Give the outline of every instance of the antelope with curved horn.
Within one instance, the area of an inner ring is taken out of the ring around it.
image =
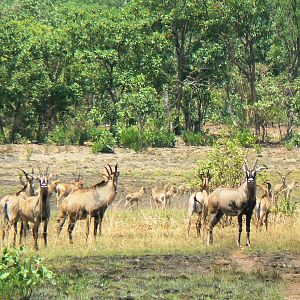
[[[22,181],[22,176],[20,176],[20,181],[23,186],[24,187],[13,195],[8,195],[1,199],[0,203],[1,211],[3,217],[2,240],[4,241],[5,237],[8,233],[12,225],[14,229],[14,233],[13,244],[15,247],[16,243],[16,238],[18,225],[17,225],[20,220],[19,205],[20,198],[24,196],[34,196],[34,179],[33,175],[34,172],[32,168],[32,174],[27,173],[23,169],[17,168],[24,173],[26,181]]]
[[[198,215],[196,223],[196,228],[197,236],[200,237],[203,216],[207,216],[207,212],[204,211],[207,210],[207,201],[209,193],[209,188],[210,182],[212,177],[208,171],[206,175],[202,173],[200,177],[202,181],[202,188],[200,192],[195,192],[190,196],[188,206],[188,212],[189,220],[188,227],[187,231],[189,236],[189,234],[192,220],[192,216],[195,212]]]
[[[68,227],[68,231],[70,243],[73,243],[72,233],[74,229],[77,220],[86,220],[86,241],[88,240],[91,218],[94,217],[94,237],[96,238],[98,227],[101,236],[102,220],[105,212],[108,207],[113,201],[117,192],[117,185],[119,174],[117,163],[113,171],[111,166],[108,163],[108,167],[105,166],[106,174],[104,179],[90,187],[76,190],[67,196],[62,202],[59,208],[58,231],[58,235],[59,235],[67,218],[69,219]]]
[[[28,197],[24,196],[19,200],[19,206],[20,216],[22,220],[22,226],[23,230],[20,231],[20,245],[22,242],[23,233],[26,238],[26,229],[29,222],[33,224],[33,236],[35,249],[38,250],[38,232],[40,224],[43,223],[43,233],[44,243],[47,247],[47,232],[48,224],[50,216],[50,205],[48,197],[48,182],[52,176],[51,172],[49,175],[48,171],[49,165],[48,165],[44,174],[38,165],[39,175],[34,178],[39,181],[39,189],[37,195]]]
[[[241,244],[242,222],[243,215],[246,215],[246,226],[247,238],[246,245],[250,247],[250,226],[253,210],[256,204],[256,177],[257,173],[267,168],[263,166],[257,168],[257,159],[252,169],[248,168],[246,161],[244,163],[244,168],[246,179],[244,183],[237,188],[226,188],[220,187],[218,188],[208,196],[208,212],[210,213],[210,217],[207,228],[207,243],[208,245],[213,243],[213,228],[220,220],[224,214],[230,216],[238,216],[239,232],[237,243],[240,248]]]

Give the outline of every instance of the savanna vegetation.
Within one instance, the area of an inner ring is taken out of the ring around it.
[[[299,189],[300,101],[299,97],[300,35],[300,6],[298,0],[230,0],[226,1],[208,0],[130,0],[67,0],[61,1],[5,0],[0,3],[0,130],[0,195],[14,194],[20,189],[17,167],[31,172],[32,167],[47,165],[59,181],[71,181],[74,173],[83,175],[87,187],[99,181],[99,174],[106,163],[118,164],[120,175],[116,198],[103,218],[103,235],[94,240],[92,236],[85,242],[83,222],[78,221],[74,233],[74,245],[69,244],[66,228],[57,238],[57,211],[55,195],[51,199],[51,215],[48,229],[49,241],[48,248],[41,244],[39,253],[33,249],[31,231],[21,249],[12,247],[12,233],[1,243],[0,280],[0,298],[7,299],[282,299],[300,296],[299,279],[300,268]],[[187,204],[191,191],[201,189],[201,176],[209,170],[212,177],[211,190],[219,186],[238,186],[244,179],[243,164],[245,157],[252,165],[256,158],[268,169],[257,177],[257,183],[281,184],[281,176],[287,176],[287,186],[281,188],[271,211],[268,231],[256,229],[256,219],[252,221],[252,248],[238,250],[236,245],[237,223],[224,218],[215,231],[215,244],[209,248],[205,244],[205,232],[197,239],[194,227],[187,236]],[[162,189],[167,186],[184,186],[184,193],[172,195],[170,206],[156,209],[150,199],[152,187]],[[139,208],[124,206],[127,193],[138,191],[145,187]],[[287,197],[284,190],[292,192]]]

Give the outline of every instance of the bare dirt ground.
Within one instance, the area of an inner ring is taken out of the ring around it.
[[[25,145],[0,145],[0,195],[17,192],[21,187],[19,180],[20,171],[16,168],[22,168],[30,173],[32,166],[37,174],[37,164],[44,170],[49,163],[49,170],[58,175],[60,180],[69,181],[74,179],[74,174],[82,174],[88,186],[98,181],[104,165],[108,163],[113,165],[118,163],[120,171],[119,188],[116,202],[124,200],[127,193],[139,190],[141,186],[146,186],[146,196],[141,206],[149,207],[150,189],[156,186],[161,187],[166,183],[179,184],[184,183],[192,174],[198,160],[204,159],[211,149],[210,147],[188,147],[179,142],[176,148],[170,149],[149,149],[142,153],[137,153],[127,149],[116,149],[115,154],[105,154],[93,155],[89,147],[38,145],[29,144]],[[235,265],[245,272],[256,270],[263,273],[268,272],[283,277],[287,283],[285,297],[290,300],[300,299],[300,255],[294,254],[271,255],[264,253],[247,254],[242,251],[237,251],[228,256],[220,256],[208,254],[207,256],[192,256],[176,255],[127,257],[133,267],[132,272],[146,270],[164,270],[165,273],[182,274],[189,272],[204,274],[211,271],[212,266],[219,266],[223,267]],[[269,169],[269,174],[272,183],[279,183],[280,177],[273,171],[278,170],[284,172],[288,170],[293,171],[291,179],[299,179],[300,173],[300,148],[289,151],[283,147],[263,147],[259,158],[259,162],[267,165]],[[187,195],[185,199],[178,199],[171,205],[180,208],[187,208]],[[250,162],[257,155],[251,149],[248,154]],[[299,198],[299,187],[294,193],[295,197]]]

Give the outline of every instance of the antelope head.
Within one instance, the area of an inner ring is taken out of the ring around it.
[[[257,158],[252,168],[250,170],[245,159],[244,164],[244,170],[246,174],[246,179],[248,187],[249,186],[255,186],[256,184],[256,177],[257,173],[258,173],[268,168],[264,166],[261,166],[257,167],[257,164],[258,160]]]
[[[278,171],[274,171],[281,177],[282,181],[282,183],[285,188],[286,184],[286,182],[287,176],[293,171],[288,171],[285,175]]]
[[[113,182],[114,189],[116,192],[117,188],[117,184],[118,178],[120,174],[118,170],[118,167],[116,163],[115,167],[113,172],[111,165],[109,163],[108,165],[104,167],[106,171],[105,177],[109,180],[112,180]]]
[[[49,166],[48,164],[45,172],[42,172],[40,167],[37,164],[37,167],[39,171],[39,176],[34,176],[34,180],[35,178],[40,184],[40,188],[43,189],[48,189],[48,185],[49,181],[53,176],[53,174],[52,173],[48,173]]]

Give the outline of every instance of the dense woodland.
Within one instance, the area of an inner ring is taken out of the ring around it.
[[[252,127],[257,141],[264,142],[268,140],[267,127],[278,126],[283,140],[293,137],[293,128],[299,124],[300,104],[299,96],[300,32],[300,0],[132,0],[80,1],[20,0],[0,2],[0,141],[6,143],[30,141],[81,144],[88,140],[97,141],[104,140],[108,151],[117,143],[121,145],[131,144],[137,134],[145,141],[144,132],[154,146],[174,145],[174,136],[192,132],[203,133],[203,125],[208,122],[229,124],[237,132],[248,132]]]

